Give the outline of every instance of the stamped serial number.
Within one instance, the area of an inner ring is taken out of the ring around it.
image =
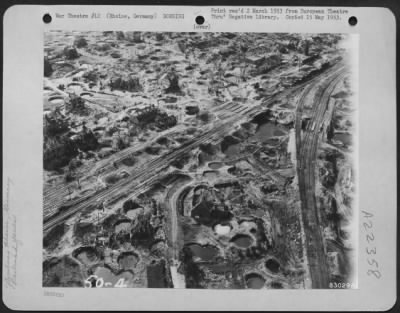
[[[329,284],[329,288],[332,289],[354,289],[355,287],[356,286],[352,283],[344,283],[330,282]]]

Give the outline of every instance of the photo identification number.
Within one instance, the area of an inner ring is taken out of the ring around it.
[[[84,287],[86,288],[90,288],[95,287],[93,288],[111,287],[122,288],[126,288],[127,286],[125,283],[125,282],[124,278],[120,278],[115,284],[113,287],[113,283],[109,282],[105,282],[103,278],[96,275],[90,275],[84,282]]]
[[[373,226],[374,226],[373,221],[374,214],[364,211],[362,211],[363,216],[364,220],[363,224],[363,228],[365,232],[365,236],[367,244],[366,249],[366,260],[368,264],[367,275],[375,278],[380,279],[382,275],[380,267],[376,257],[377,253],[377,248],[375,242],[375,238]]]

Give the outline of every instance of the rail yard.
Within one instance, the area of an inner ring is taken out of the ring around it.
[[[52,31],[45,33],[43,99],[43,286],[99,288],[114,287],[232,289],[324,289],[335,283],[351,283],[354,274],[355,248],[354,202],[357,189],[354,156],[356,137],[354,86],[350,56],[351,52],[344,43],[349,40],[348,36],[336,34],[248,33],[166,33],[110,31],[96,32]]]

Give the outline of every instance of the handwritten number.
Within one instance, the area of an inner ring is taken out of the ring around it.
[[[87,288],[92,288],[92,283],[91,279],[93,278],[97,281],[98,276],[96,275],[90,275],[84,282],[84,287]]]
[[[382,278],[381,277],[381,275],[380,271],[376,270],[368,270],[367,273],[369,276],[373,275],[378,279]]]
[[[115,283],[115,287],[122,288],[128,287],[127,286],[124,282],[124,278],[120,278],[116,284]]]
[[[369,260],[371,259],[367,259],[367,261],[371,266],[374,265],[378,268],[378,266],[379,266],[377,261],[374,259]]]
[[[371,234],[369,234],[366,236],[367,238],[368,243],[370,243],[370,241],[374,241],[375,238],[372,232]]]
[[[97,279],[96,284],[96,288],[102,288],[104,284],[104,282],[103,278],[99,277],[101,278]]]
[[[361,211],[363,214],[365,219],[367,219],[363,224],[363,226],[366,232],[367,232],[366,236],[366,240],[368,244],[371,244],[375,239],[375,237],[371,229],[370,231],[368,230],[373,228],[373,224],[372,220],[368,220],[374,217],[375,216],[371,213],[365,211]],[[372,276],[373,276],[378,279],[380,279],[382,275],[380,271],[378,270],[379,266],[378,262],[373,258],[367,258],[367,262],[371,267],[375,267],[377,269],[371,269],[367,270],[367,275]],[[377,250],[376,246],[374,247],[373,247],[369,246],[371,247],[366,247],[366,253],[369,255],[375,255],[377,254]]]
[[[372,223],[370,220],[368,225],[367,222],[364,222],[363,224],[365,229],[370,228],[368,229],[372,228]]]
[[[369,254],[376,254],[376,247],[373,248],[369,250],[368,246],[366,249],[366,252]]]
[[[372,218],[373,216],[374,215],[365,211],[361,211],[364,213],[364,218]]]

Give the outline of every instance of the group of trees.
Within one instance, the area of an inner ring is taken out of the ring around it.
[[[322,184],[325,188],[332,189],[333,189],[336,183],[338,175],[337,159],[339,158],[339,152],[337,152],[333,150],[334,151],[329,151],[325,156],[326,164],[325,162],[325,167],[328,172],[328,174],[323,177],[322,180]]]
[[[123,91],[136,92],[144,90],[140,83],[139,79],[140,78],[131,76],[125,79],[121,77],[119,77],[110,80],[109,85],[112,89],[121,90]]]
[[[196,206],[195,206],[191,212],[192,217],[199,223],[207,226],[211,226],[215,223],[218,223],[229,220],[233,217],[233,215],[227,206],[221,204],[217,206],[214,202],[204,199]]]
[[[67,101],[66,100],[65,107],[68,112],[75,113],[83,113],[83,110],[84,112],[86,108],[84,99],[81,97],[74,94],[71,94],[68,100]]]
[[[79,150],[86,152],[96,150],[99,146],[99,144],[96,137],[93,132],[89,129],[83,123],[82,130],[75,139],[74,143]]]
[[[78,152],[73,142],[67,136],[63,135],[64,136],[57,136],[53,137],[45,136],[44,138],[43,165],[45,170],[59,170],[70,162],[71,159],[78,155]]]
[[[193,260],[193,254],[190,248],[190,247],[185,246],[182,250],[180,257],[182,261],[183,265],[183,270],[185,274],[185,278],[186,288],[203,288],[202,284],[201,284],[205,277],[204,273],[201,269],[198,264],[196,264]]]
[[[70,130],[69,125],[65,117],[56,109],[56,110],[49,114],[44,115],[44,124],[43,133],[44,137],[43,148],[43,154],[44,169],[49,170],[59,170],[63,167],[69,164],[71,160],[78,156],[80,151],[86,152],[97,149],[99,145],[97,139],[91,130],[87,128],[85,124],[82,125],[82,131],[79,133],[72,140],[69,132]],[[70,102],[74,103],[70,105],[79,105],[74,102],[78,101],[70,98]]]
[[[57,109],[50,114],[48,114],[44,115],[44,136],[47,137],[54,137],[63,133],[64,133],[69,130],[68,122],[66,120],[61,114],[58,109]]]
[[[177,120],[175,116],[169,115],[165,112],[163,112],[158,108],[152,105],[143,110],[137,115],[137,119],[141,128],[145,128],[152,124],[159,128],[159,129],[164,130],[172,127],[177,124]]]
[[[151,224],[151,214],[138,214],[135,227],[132,229],[131,234],[132,244],[135,245],[140,245],[144,246],[149,247],[153,240],[155,231],[152,225]]]
[[[43,131],[44,137],[43,149],[44,155],[43,154],[44,169],[49,170],[56,170],[68,164],[71,158],[77,155],[76,149],[74,149],[72,141],[65,134],[69,129],[68,123],[62,115],[56,110],[51,114],[44,115],[44,127]]]
[[[79,163],[73,164],[70,163],[74,158],[79,156],[80,151],[88,151],[97,149],[98,145],[97,139],[91,131],[80,133],[73,141],[67,134],[52,136],[44,136],[44,146],[43,165],[45,170],[59,170],[63,167],[69,164],[71,165],[67,169],[67,180],[72,180],[75,175],[73,175],[75,169]]]

